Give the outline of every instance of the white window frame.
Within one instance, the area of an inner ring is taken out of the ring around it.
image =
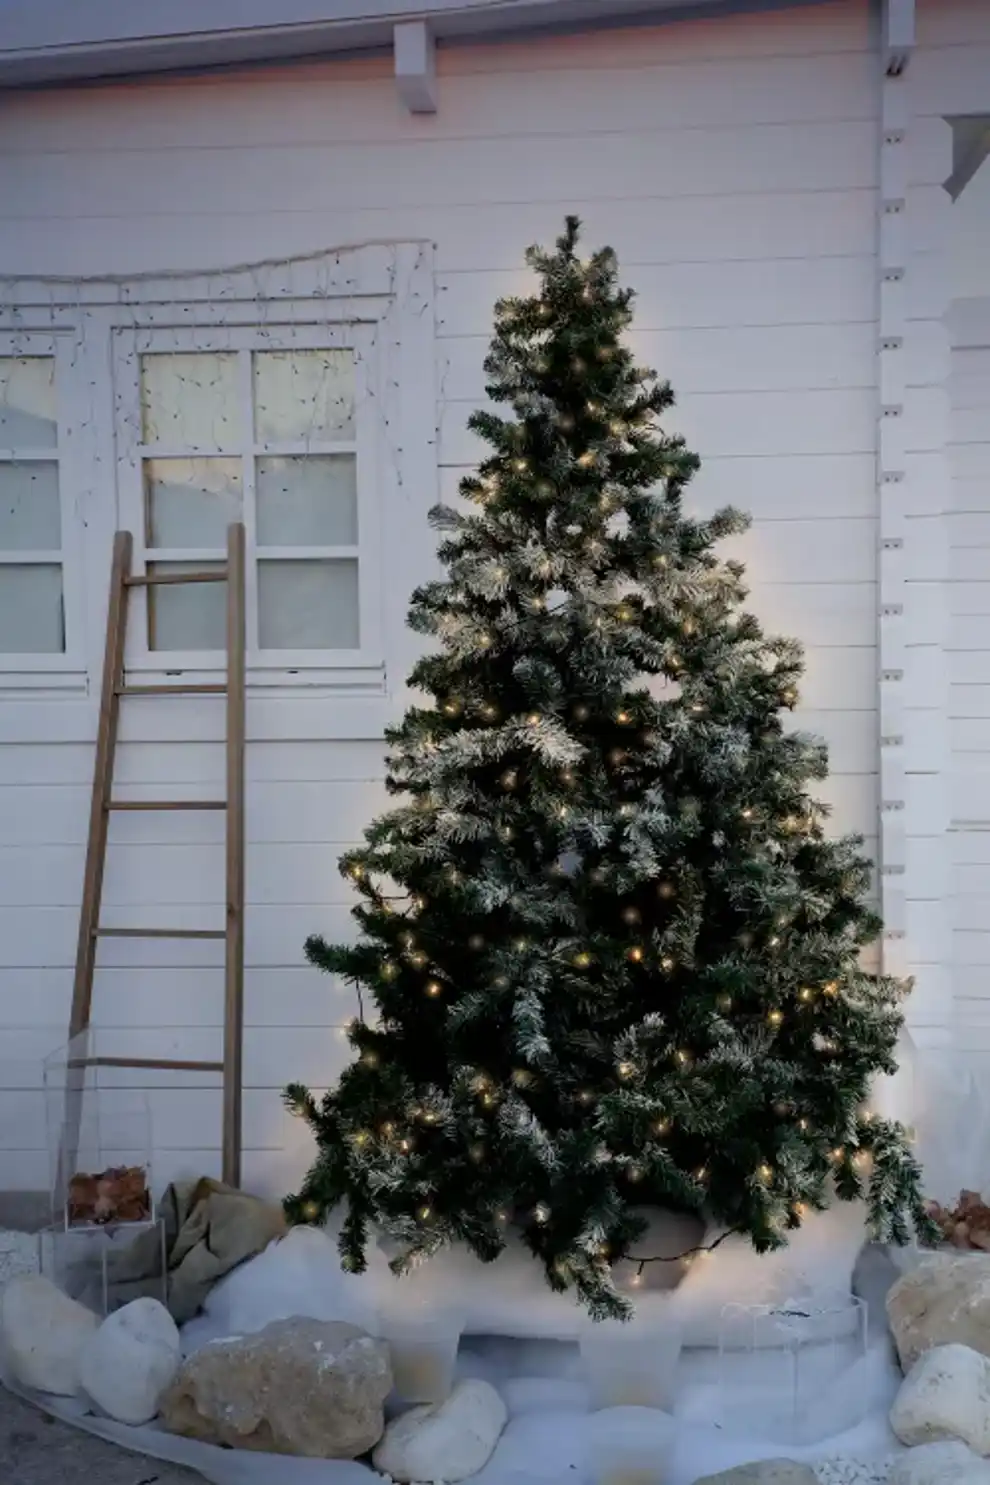
[[[368,341],[368,475],[379,540],[378,641],[374,651],[345,652],[342,665],[312,663],[319,652],[307,651],[301,668],[287,666],[285,652],[256,653],[248,669],[248,737],[254,739],[378,738],[412,700],[405,680],[424,643],[406,624],[410,589],[438,574],[435,539],[426,515],[438,498],[437,329],[433,245],[426,241],[372,241],[230,270],[178,272],[111,279],[6,279],[0,290],[0,330],[19,348],[35,333],[58,343],[60,384],[66,385],[66,440],[59,448],[64,497],[67,652],[62,673],[27,656],[20,675],[8,674],[0,660],[1,742],[49,736],[91,742],[103,660],[110,557],[115,529],[140,530],[117,487],[119,458],[126,441],[114,403],[114,346],[128,333],[140,344],[159,331],[237,336],[242,328],[261,334],[273,327],[294,327],[332,346],[334,335]],[[130,711],[133,736],[203,737],[207,703],[185,699]],[[128,663],[150,681],[171,679],[177,668],[174,652],[139,653],[136,624],[129,624]],[[189,681],[223,679],[216,669],[182,671]],[[80,700],[47,703],[72,685]],[[202,668],[203,652],[187,658]]]
[[[382,619],[383,585],[375,375],[378,348],[374,325],[268,325],[260,326],[155,328],[114,332],[113,357],[117,459],[117,490],[122,525],[134,534],[134,572],[144,574],[148,564],[177,563],[206,566],[225,557],[219,549],[149,547],[146,542],[147,517],[143,465],[145,459],[176,457],[225,457],[242,461],[246,555],[247,675],[273,685],[294,685],[300,675],[327,682],[344,679],[362,686],[373,686],[383,675]],[[309,455],[352,452],[357,456],[358,543],[356,547],[257,547],[254,460],[270,452]],[[351,442],[269,442],[255,440],[251,358],[254,351],[320,350],[348,349],[354,352],[355,394],[355,436]],[[140,357],[146,354],[183,353],[237,353],[242,440],[228,447],[206,450],[142,443]],[[253,642],[258,633],[258,560],[300,560],[336,557],[358,558],[359,649],[261,649]],[[132,602],[128,639],[128,667],[151,676],[221,673],[226,663],[223,650],[155,650],[148,648],[148,602]]]
[[[69,415],[72,393],[72,344],[69,336],[40,332],[0,332],[0,357],[45,358],[54,361],[57,433],[56,445],[30,449],[22,446],[0,450],[4,462],[19,460],[57,464],[59,497],[61,549],[56,551],[0,549],[0,566],[58,565],[61,570],[65,648],[59,652],[0,652],[0,690],[46,689],[80,685],[85,668],[80,529],[72,457],[72,435]]]

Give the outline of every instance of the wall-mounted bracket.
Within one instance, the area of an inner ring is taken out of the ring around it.
[[[437,112],[436,41],[425,21],[396,23],[393,34],[395,77],[400,97],[410,113],[431,114]]]
[[[884,69],[887,76],[900,77],[905,71],[915,44],[916,22],[916,0],[882,0],[882,43],[884,55]]]

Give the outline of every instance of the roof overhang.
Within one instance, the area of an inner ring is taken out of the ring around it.
[[[0,0],[0,87],[24,87],[78,82],[151,73],[197,70],[394,48],[397,27],[420,25],[429,44],[499,38],[544,30],[592,28],[782,8],[818,0],[407,0],[398,6],[395,0],[170,0],[86,0]]]

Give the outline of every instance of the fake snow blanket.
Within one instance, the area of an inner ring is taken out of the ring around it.
[[[797,1447],[760,1434],[760,1419],[755,1419],[750,1437],[729,1436],[712,1420],[712,1394],[717,1385],[717,1356],[708,1350],[684,1357],[684,1380],[674,1417],[673,1444],[666,1476],[667,1485],[691,1485],[701,1477],[749,1461],[785,1456],[811,1463],[823,1485],[877,1485],[886,1480],[892,1456],[900,1450],[886,1420],[899,1377],[887,1346],[878,1342],[870,1348],[856,1385],[868,1402],[867,1414],[855,1428],[828,1432],[831,1423],[841,1423],[842,1399],[823,1399],[816,1427],[824,1431],[816,1443]],[[482,1338],[464,1343],[458,1364],[459,1376],[483,1376],[499,1388],[510,1417],[492,1459],[472,1480],[479,1485],[574,1485],[588,1480],[588,1421],[595,1416],[599,1445],[607,1415],[588,1413],[586,1389],[578,1378],[577,1347],[535,1343],[519,1346]],[[13,1386],[12,1390],[57,1417],[119,1446],[196,1470],[213,1485],[367,1485],[381,1485],[381,1475],[359,1461],[317,1460],[219,1448],[168,1434],[154,1424],[134,1429],[87,1413],[82,1401],[41,1396]]]

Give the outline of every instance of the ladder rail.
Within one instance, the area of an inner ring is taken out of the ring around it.
[[[94,766],[93,787],[69,1028],[70,1040],[88,1027],[90,1022],[96,953],[96,936],[101,904],[109,820],[107,805],[110,799],[119,720],[119,698],[123,682],[126,617],[126,578],[130,573],[133,545],[131,533],[121,530],[115,534],[112,556],[106,642]]]
[[[112,555],[105,652],[95,754],[92,795],[69,1026],[69,1042],[91,1028],[97,945],[101,938],[216,939],[225,943],[223,1047],[222,1062],[69,1054],[66,1113],[59,1158],[59,1184],[73,1165],[78,1146],[85,1067],[118,1067],[219,1072],[222,1076],[222,1177],[227,1184],[238,1188],[241,1176],[243,1042],[245,665],[246,661],[246,565],[244,525],[235,522],[228,529],[227,562],[223,568],[202,572],[132,575],[133,539],[130,532],[116,532]],[[226,819],[225,860],[225,924],[219,929],[143,928],[102,927],[100,922],[110,815],[115,811],[224,810]],[[169,695],[226,695],[226,800],[120,801],[111,796],[122,697]],[[192,582],[227,582],[227,674],[225,683],[127,685],[125,681],[126,624],[130,589]]]

